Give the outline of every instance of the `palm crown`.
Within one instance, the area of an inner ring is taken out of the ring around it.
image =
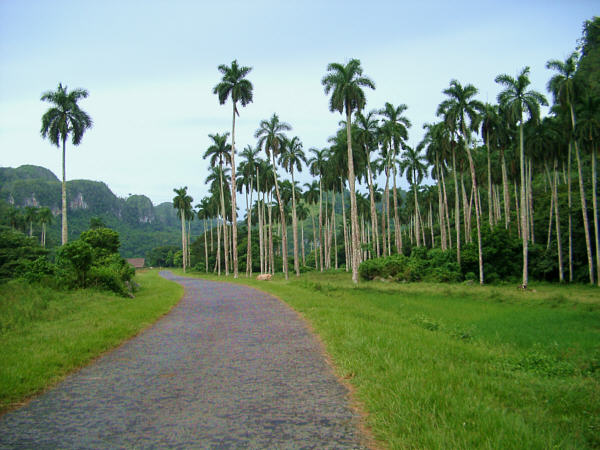
[[[42,116],[42,121],[41,134],[43,138],[48,137],[52,144],[59,146],[60,142],[65,142],[69,134],[71,134],[73,145],[79,145],[86,130],[92,126],[93,122],[87,113],[80,109],[77,103],[79,100],[88,96],[88,91],[83,89],[74,89],[70,93],[65,85],[59,84],[56,91],[48,91],[42,94],[41,99],[55,105]]]
[[[547,100],[542,94],[534,90],[526,90],[530,83],[529,77],[530,67],[525,67],[518,75],[516,79],[507,74],[500,75],[495,78],[495,82],[503,86],[504,90],[499,93],[497,99],[500,104],[504,107],[507,114],[513,120],[518,120],[522,121],[524,112],[531,118],[535,118],[539,117],[539,109],[540,105],[548,105]]]
[[[359,59],[351,59],[345,66],[338,63],[330,63],[327,67],[328,73],[323,77],[322,82],[326,95],[331,92],[330,107],[330,112],[339,111],[341,114],[345,109],[347,113],[356,110],[360,111],[364,108],[366,101],[362,87],[368,87],[375,90],[375,85],[373,81],[364,75]]]
[[[222,81],[215,86],[212,92],[218,96],[220,104],[224,104],[229,96],[234,104],[234,110],[236,114],[240,115],[235,105],[238,101],[244,107],[253,100],[253,87],[250,81],[244,78],[253,68],[238,65],[237,60],[233,60],[230,67],[226,65],[219,65],[218,69],[223,75]]]

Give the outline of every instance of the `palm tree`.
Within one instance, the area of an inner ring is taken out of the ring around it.
[[[411,121],[402,114],[407,110],[407,105],[401,104],[395,107],[387,101],[382,109],[378,113],[383,116],[383,123],[382,127],[389,136],[388,142],[391,153],[390,161],[392,164],[393,190],[394,224],[396,245],[398,253],[402,253],[402,247],[398,209],[397,205],[398,201],[396,181],[397,171],[395,162],[399,154],[399,149],[401,144],[408,139],[408,130],[411,126]]]
[[[219,172],[219,188],[221,204],[221,214],[223,218],[224,236],[224,246],[225,250],[224,254],[225,260],[225,273],[227,276],[229,272],[228,255],[228,234],[226,231],[226,215],[223,184],[223,175],[224,171],[223,164],[231,162],[231,145],[227,144],[228,132],[221,135],[219,134],[209,134],[209,138],[212,140],[212,144],[208,148],[203,155],[203,159],[210,158],[209,160],[211,167],[215,167],[218,160]]]
[[[498,94],[498,101],[505,109],[507,113],[514,120],[518,120],[519,124],[520,178],[521,230],[521,234],[523,242],[523,271],[522,288],[526,289],[528,284],[528,221],[526,209],[525,184],[524,137],[523,133],[524,117],[525,113],[531,118],[538,118],[540,105],[547,105],[547,100],[542,94],[534,90],[526,90],[530,83],[529,76],[530,68],[526,67],[518,74],[516,79],[507,74],[501,74],[495,78],[495,82],[503,86],[504,90]]]
[[[326,95],[331,92],[330,103],[330,112],[346,112],[348,167],[348,179],[350,190],[352,237],[352,278],[354,283],[358,284],[358,268],[360,261],[359,230],[355,186],[355,178],[352,147],[351,126],[352,122],[351,117],[354,110],[361,111],[367,102],[362,87],[375,88],[374,82],[364,75],[359,59],[351,59],[345,66],[338,63],[330,63],[327,67],[327,74],[323,77],[322,82]]]
[[[600,251],[598,213],[597,188],[597,143],[600,138],[600,97],[588,95],[580,101],[577,106],[578,118],[576,132],[577,136],[588,149],[591,154],[591,159],[592,165],[591,169],[592,173],[592,198],[594,222],[594,232],[596,248],[596,282],[600,287]]]
[[[187,261],[187,245],[185,221],[186,219],[186,214],[191,208],[191,203],[193,202],[193,198],[187,194],[187,186],[177,189],[172,189],[177,195],[173,199],[173,205],[176,210],[177,208],[177,214],[181,221],[182,241],[183,270],[185,273],[187,265],[186,263]]]
[[[404,147],[405,152],[400,164],[401,173],[405,174],[408,181],[411,185],[414,193],[415,211],[415,230],[417,247],[420,246],[420,235],[419,212],[417,193],[418,193],[418,187],[427,171],[426,162],[425,157],[421,155],[418,148],[414,149],[408,146]]]
[[[223,244],[225,261],[228,261],[228,235],[226,227],[227,219],[227,207],[231,202],[231,197],[229,189],[230,176],[229,175],[229,169],[218,166],[210,166],[209,174],[204,182],[210,186],[209,190],[212,195],[212,202],[214,206],[215,217],[221,216],[221,223],[217,222],[217,242],[216,269],[219,276],[221,273],[221,260],[220,255],[221,243],[221,232],[223,233],[224,246]]]
[[[571,122],[571,134],[575,132],[577,126],[574,108],[576,93],[575,76],[577,68],[577,53],[573,53],[566,61],[554,60],[547,61],[546,67],[557,72],[549,81],[547,87],[550,92],[552,92],[555,102],[561,105],[569,110]],[[574,146],[576,158],[578,165],[578,172],[584,229],[588,261],[588,265],[590,284],[594,283],[593,261],[589,229],[589,224],[583,180],[581,161],[578,143],[578,139],[572,139],[572,145]]]
[[[286,140],[279,157],[279,163],[286,171],[290,172],[292,180],[292,218],[294,249],[294,268],[296,272],[296,276],[300,276],[298,252],[298,234],[295,185],[294,168],[300,173],[302,170],[302,163],[306,164],[306,160],[301,141],[296,135],[290,140]]]
[[[246,275],[251,277],[252,271],[252,256],[251,233],[251,217],[252,195],[254,190],[253,186],[257,168],[258,160],[258,154],[260,150],[258,148],[254,149],[248,144],[241,154],[244,159],[240,165],[240,170],[242,183],[245,185],[246,191],[247,229],[248,227],[247,245]]]
[[[288,278],[287,255],[287,234],[284,210],[284,206],[280,194],[277,180],[275,159],[282,149],[286,138],[284,132],[292,130],[289,124],[280,121],[278,116],[274,113],[272,117],[268,120],[264,120],[260,122],[259,128],[255,133],[255,138],[258,138],[257,148],[264,148],[267,158],[271,160],[274,177],[274,182],[280,213],[280,217],[282,229],[282,242],[283,250],[282,254],[283,264],[283,269],[286,281]]]
[[[309,205],[313,205],[318,204],[321,196],[320,185],[315,179],[311,184],[305,183],[304,185],[306,189],[304,193],[304,201]],[[313,239],[313,247],[315,254],[315,270],[318,270],[317,245],[316,230],[313,212],[312,213],[312,208],[309,208],[309,213],[311,218]]]
[[[209,269],[208,262],[208,254],[207,231],[206,221],[211,215],[211,208],[212,208],[209,197],[204,197],[198,205],[196,205],[198,219],[203,221],[205,260],[205,271],[207,274]]]
[[[323,177],[325,174],[327,163],[327,149],[323,149],[319,150],[314,148],[308,150],[315,155],[308,160],[309,171],[312,176],[319,176],[319,252],[320,270],[324,271],[323,236],[323,223],[322,204],[323,182]]]
[[[46,245],[46,226],[52,224],[53,215],[50,209],[46,207],[44,207],[39,210],[38,217],[39,221],[42,225],[41,243],[44,248]]]
[[[378,238],[378,225],[373,186],[373,172],[370,159],[371,151],[377,149],[377,135],[379,131],[379,120],[373,117],[378,113],[375,111],[370,111],[366,116],[361,113],[356,113],[355,122],[357,129],[357,140],[363,147],[366,158],[367,166],[367,178],[369,190],[371,223],[373,247],[373,251],[377,257],[381,256]]]
[[[72,138],[72,144],[76,146],[80,144],[85,131],[92,127],[92,120],[87,113],[81,110],[77,102],[83,98],[87,98],[89,91],[82,89],[76,89],[69,92],[67,87],[59,83],[57,91],[48,91],[42,94],[41,101],[46,101],[54,105],[42,117],[41,134],[43,138],[48,137],[51,143],[58,147],[62,142],[62,246],[68,241],[67,216],[66,181],[65,159],[66,151],[66,141],[71,134]]]
[[[451,80],[449,88],[443,91],[448,98],[441,103],[438,110],[445,116],[447,121],[452,120],[455,122],[457,127],[461,132],[468,159],[475,201],[476,218],[478,239],[479,275],[480,284],[484,283],[483,270],[483,266],[481,238],[479,202],[477,198],[478,189],[475,168],[470,148],[471,138],[471,131],[476,130],[480,119],[479,114],[484,108],[483,104],[479,101],[472,98],[479,92],[472,84],[468,84],[463,87],[457,80]]]
[[[218,66],[218,69],[223,75],[222,81],[214,87],[213,93],[218,95],[220,104],[224,104],[229,96],[233,104],[232,123],[231,164],[231,193],[232,203],[231,207],[232,223],[233,259],[233,266],[234,278],[238,277],[237,236],[237,218],[236,195],[235,148],[235,118],[239,113],[237,106],[238,101],[244,107],[253,100],[253,87],[250,81],[245,78],[252,69],[252,67],[238,66],[237,60],[234,60],[229,67],[225,65]]]
[[[25,220],[29,225],[29,236],[31,237],[33,234],[33,224],[38,222],[38,208],[31,206],[27,206],[25,209]]]

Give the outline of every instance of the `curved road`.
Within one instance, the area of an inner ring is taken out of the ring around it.
[[[75,374],[24,407],[0,417],[0,448],[149,448],[158,447],[181,448],[361,448],[357,428],[359,418],[348,406],[348,392],[338,382],[321,354],[319,345],[293,311],[271,296],[244,286],[175,276],[169,272],[161,272],[162,276],[185,286],[185,296],[173,310],[149,329]]]

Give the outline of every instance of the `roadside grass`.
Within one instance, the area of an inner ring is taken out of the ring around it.
[[[394,448],[600,448],[600,292],[594,287],[533,284],[527,292],[512,286],[484,286],[449,284],[362,282],[355,288],[346,273],[306,273],[298,280],[292,274],[287,282],[279,275],[270,282],[259,282],[241,275],[238,280],[193,272],[187,274],[213,280],[242,283],[276,295],[303,315],[322,339],[340,377],[347,379],[355,388],[355,395],[368,412],[367,423],[382,446]]]
[[[63,292],[23,282],[10,282],[0,286],[0,413],[22,404],[28,397],[40,392],[59,381],[72,371],[83,366],[102,353],[115,347],[146,328],[171,309],[183,295],[183,287],[158,276],[158,271],[140,271],[134,279],[141,287],[134,298],[124,298],[105,292],[90,290]]]

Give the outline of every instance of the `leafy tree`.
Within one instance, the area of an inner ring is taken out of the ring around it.
[[[354,283],[358,284],[358,268],[360,261],[359,233],[355,186],[355,177],[353,159],[351,129],[353,111],[361,111],[367,103],[362,87],[376,89],[373,81],[364,75],[359,59],[352,59],[345,65],[331,62],[327,67],[327,74],[323,77],[322,82],[326,94],[331,93],[330,102],[330,112],[346,112],[348,167],[348,180],[350,188],[352,236],[352,278]]]
[[[232,203],[231,207],[232,223],[232,239],[235,244],[233,246],[233,266],[234,278],[238,277],[237,227],[236,188],[235,144],[235,118],[239,113],[236,106],[238,102],[244,107],[253,100],[253,87],[249,80],[244,79],[252,69],[244,66],[240,67],[235,59],[229,67],[225,65],[221,65],[217,68],[223,75],[222,81],[215,86],[213,93],[218,95],[220,104],[224,104],[230,96],[233,104],[231,158],[231,167],[232,171],[231,176],[232,184],[231,189]]]
[[[80,239],[89,244],[94,249],[94,259],[100,259],[109,256],[109,255],[118,253],[120,245],[119,234],[115,231],[108,228],[96,228],[83,232],[79,239]]]
[[[92,120],[87,113],[80,109],[77,103],[79,100],[88,96],[88,92],[83,89],[76,89],[68,92],[67,87],[59,84],[56,91],[48,91],[42,94],[41,101],[46,101],[54,105],[42,117],[42,121],[41,134],[43,138],[48,137],[51,143],[58,147],[62,143],[62,242],[63,246],[68,240],[67,223],[66,174],[65,166],[66,146],[66,141],[71,134],[72,138],[72,144],[76,146],[80,144],[85,131],[92,127]]]
[[[523,128],[524,122],[524,115],[526,114],[531,118],[538,118],[540,105],[547,105],[547,100],[542,94],[534,90],[527,90],[530,83],[529,77],[530,67],[525,67],[515,78],[507,74],[502,74],[494,78],[496,82],[505,88],[498,95],[498,101],[512,119],[518,120],[519,124],[520,178],[521,183],[520,188],[521,220],[523,247],[523,266],[522,287],[527,289],[528,281],[528,219],[526,213],[525,181],[524,140]]]
[[[71,242],[64,244],[58,252],[59,260],[67,261],[72,267],[77,275],[80,287],[86,287],[86,276],[92,265],[93,261],[93,250],[92,246],[83,240],[78,239]]]

